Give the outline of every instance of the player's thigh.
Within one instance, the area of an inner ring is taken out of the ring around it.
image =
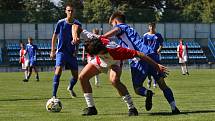
[[[94,76],[100,73],[100,72],[96,67],[96,66],[91,63],[88,63],[81,71],[79,75],[79,80],[81,81],[88,80]]]
[[[130,65],[131,71],[132,81],[134,88],[142,87],[143,85],[143,83],[148,75],[148,64],[144,62],[141,61],[136,63],[131,63]]]
[[[62,68],[64,67],[60,66],[55,66],[55,75],[61,75],[62,71]]]
[[[119,82],[120,80],[121,75],[122,71],[122,67],[121,67],[117,65],[111,65],[110,70],[109,76],[109,80],[113,83],[115,82]]]
[[[57,52],[56,55],[56,64],[55,65],[56,67],[61,66],[63,67],[65,64],[65,57],[64,53],[61,52]]]
[[[169,87],[167,86],[165,81],[163,77],[162,77],[157,81],[157,85],[158,84],[160,89],[163,90]]]

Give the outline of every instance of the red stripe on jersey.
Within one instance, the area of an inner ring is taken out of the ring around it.
[[[98,65],[100,66],[101,62],[99,56],[96,56],[96,60]]]
[[[135,50],[133,50],[121,47],[116,47],[118,48],[107,48],[107,50],[111,56],[114,60],[124,60],[133,58],[137,55],[137,51]]]

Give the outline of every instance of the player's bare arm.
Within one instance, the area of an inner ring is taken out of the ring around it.
[[[166,72],[167,71],[167,67],[164,66],[155,62],[154,60],[144,54],[140,52],[137,52],[137,56],[141,58],[151,65],[155,67],[157,71],[162,72]]]
[[[117,35],[121,30],[119,29],[121,28],[116,27],[115,28],[109,31],[102,36],[109,38],[107,37],[110,37]]]
[[[52,37],[51,47],[50,58],[53,60],[55,56],[55,45],[57,37],[57,34],[54,33]]]
[[[82,32],[82,28],[78,25],[74,24],[72,26],[72,39],[73,37],[72,43],[75,44],[79,43],[80,41],[80,33]]]

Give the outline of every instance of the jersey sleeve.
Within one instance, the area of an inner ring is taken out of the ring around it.
[[[122,35],[122,29],[118,26],[117,25],[113,27],[113,29],[118,28],[118,31],[116,32],[116,36],[118,36]]]
[[[55,28],[54,32],[55,34],[59,34],[60,32],[60,26],[61,22],[59,21],[58,21]]]
[[[78,26],[82,27],[81,21],[80,23],[77,19],[74,19],[73,24],[80,25]]]
[[[134,58],[136,55],[137,57],[137,51],[135,50],[133,50],[121,47],[116,47],[118,48],[107,48],[108,51],[111,56],[114,60],[124,60]]]
[[[158,37],[159,45],[163,46],[163,40],[164,42],[162,35],[160,34],[158,34]]]

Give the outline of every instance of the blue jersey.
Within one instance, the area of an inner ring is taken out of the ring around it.
[[[153,53],[152,49],[149,47],[145,45],[144,45],[143,41],[144,41],[143,39],[133,28],[126,24],[119,24],[114,27],[116,27],[120,28],[120,31],[116,34],[117,38],[121,41],[121,46],[122,44],[125,48],[125,46],[130,49],[132,49],[145,53],[147,55]]]
[[[75,19],[74,18],[72,24],[66,23],[68,22],[66,20],[66,19],[61,19],[61,21],[60,19],[56,25],[56,27],[54,33],[58,35],[58,39],[57,52],[61,52],[74,53],[76,49],[76,45],[75,45],[71,43],[72,39],[72,25],[73,24],[76,24],[81,26],[81,23],[77,20]]]
[[[157,49],[158,51],[159,46],[163,46],[163,38],[161,34],[159,33],[152,34],[146,33],[143,35],[144,40],[144,44],[150,46],[156,54],[157,53]]]
[[[38,49],[36,45],[31,44],[27,44],[26,47],[26,54],[28,55],[28,59],[31,61],[36,61],[36,53]]]

